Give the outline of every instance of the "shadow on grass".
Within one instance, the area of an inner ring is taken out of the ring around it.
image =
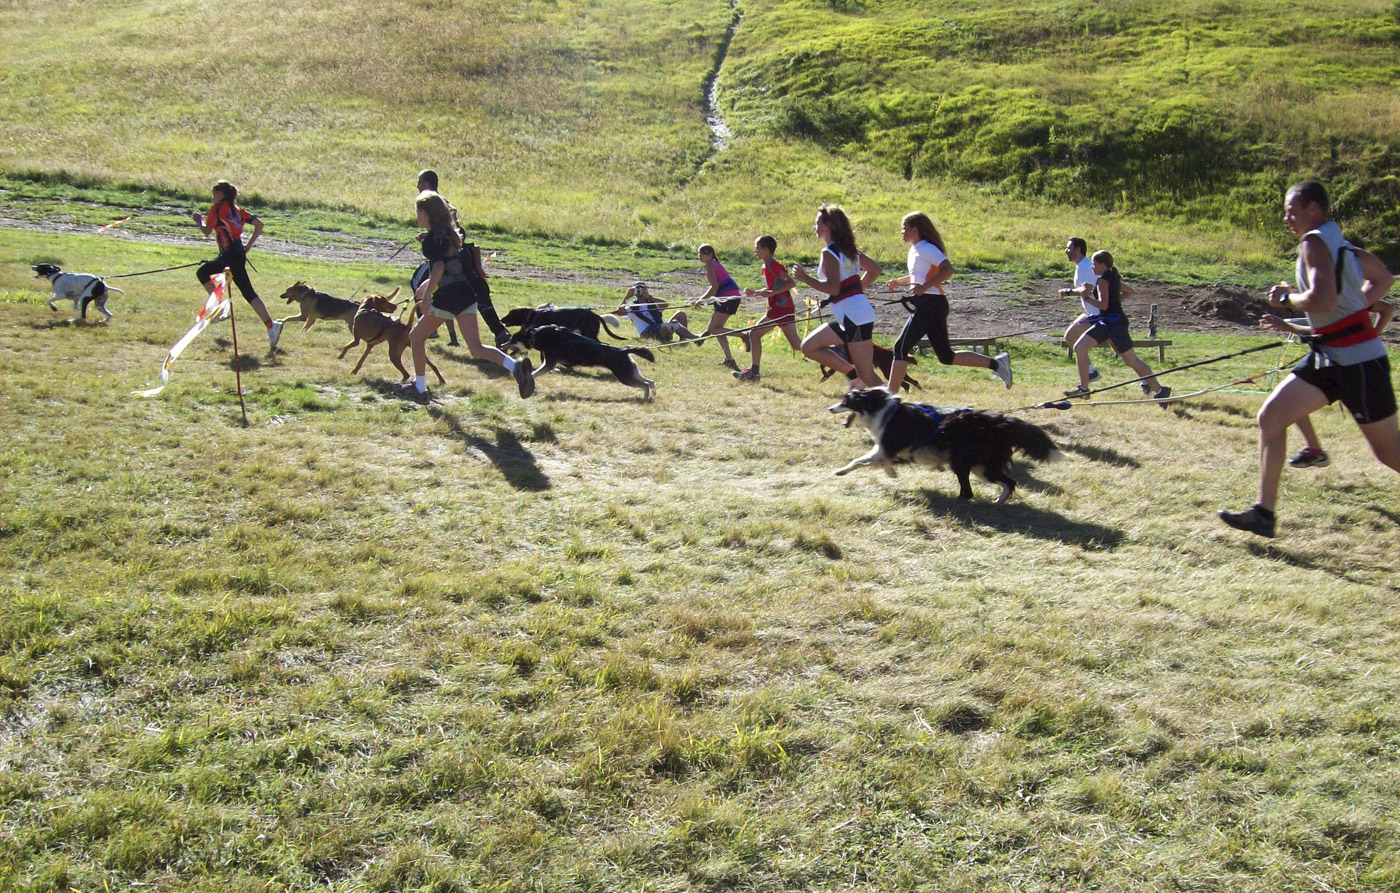
[[[1292,567],[1320,572],[1359,586],[1376,586],[1376,580],[1369,580],[1348,572],[1342,568],[1320,562],[1301,553],[1290,551],[1275,542],[1250,541],[1246,543],[1246,549],[1255,557],[1280,561]],[[1393,593],[1400,592],[1400,584],[1383,584],[1386,590]],[[1339,555],[1336,560],[1344,561],[1346,556]]]
[[[495,443],[491,442],[465,429],[454,415],[441,407],[430,404],[426,409],[432,417],[444,423],[453,435],[459,439],[469,448],[479,451],[498,469],[513,488],[524,491],[537,492],[551,489],[552,485],[549,479],[539,468],[533,455],[514,434],[503,428],[495,428]]]
[[[922,503],[927,510],[955,518],[962,522],[979,524],[1004,533],[1014,533],[1038,539],[1056,541],[1094,551],[1111,551],[1122,543],[1124,536],[1120,530],[1100,524],[1075,521],[1059,514],[1012,501],[999,506],[989,500],[959,501],[955,493],[922,488],[910,494],[913,504]]]
[[[1137,459],[1119,452],[1111,448],[1094,446],[1077,443],[1063,443],[1058,446],[1063,452],[1076,454],[1091,460],[1101,462],[1120,467],[1140,468],[1142,463]]]
[[[606,404],[641,403],[647,402],[641,399],[642,391],[638,389],[626,388],[630,396],[625,393],[617,396],[607,398],[555,392],[539,394],[536,399],[551,403],[560,402]],[[654,389],[653,394],[657,393]]]
[[[1375,505],[1367,506],[1381,516],[1387,519],[1398,528],[1400,528],[1400,514]]]
[[[464,345],[459,353],[450,353],[445,350],[434,351],[436,357],[452,361],[460,365],[472,367],[486,378],[506,378],[512,376],[504,368],[489,360],[472,357]],[[405,358],[409,358],[409,352],[405,351]]]

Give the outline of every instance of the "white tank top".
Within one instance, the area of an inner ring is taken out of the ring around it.
[[[1333,261],[1335,271],[1340,273],[1337,300],[1333,308],[1323,313],[1307,312],[1310,324],[1315,328],[1327,326],[1368,307],[1363,291],[1364,282],[1359,257],[1336,223],[1330,220],[1306,235],[1316,235],[1324,242]],[[1382,341],[1377,338],[1345,347],[1322,345],[1318,348],[1329,359],[1339,365],[1349,365],[1385,356],[1386,350]],[[1299,257],[1297,263],[1297,280],[1301,291],[1308,291],[1315,285],[1308,280],[1300,244]]]

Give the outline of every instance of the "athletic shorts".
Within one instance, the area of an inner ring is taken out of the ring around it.
[[[438,289],[432,296],[430,312],[435,316],[444,319],[451,320],[463,313],[477,313],[477,299],[474,292],[466,282],[459,282]]]
[[[916,304],[914,311],[906,322],[894,346],[895,359],[907,362],[912,358],[913,349],[926,335],[940,362],[946,365],[953,362],[954,352],[950,344],[947,325],[949,306],[946,297],[940,294],[928,293],[927,299]]]
[[[771,319],[776,320],[781,317],[795,315],[795,307],[790,292],[784,292],[768,299],[768,308],[766,316]]]
[[[717,301],[713,306],[714,312],[718,314],[731,315],[737,313],[740,307],[741,299],[738,295],[721,301]]]
[[[834,301],[830,306],[835,319],[830,326],[846,344],[872,340],[875,320],[875,312],[867,297],[861,293],[838,301]]]
[[[662,343],[668,343],[672,341],[675,336],[675,325],[672,323],[663,323],[661,324],[654,324],[647,327],[639,333],[639,337],[645,340],[653,340]]]
[[[1367,424],[1385,419],[1397,413],[1397,404],[1391,379],[1388,355],[1350,365],[1323,365],[1318,362],[1324,359],[1315,351],[1311,351],[1293,368],[1292,373],[1299,379],[1321,390],[1330,404],[1340,400],[1358,424]]]
[[[1102,344],[1106,341],[1110,342],[1113,350],[1120,355],[1134,348],[1134,343],[1129,333],[1127,316],[1117,316],[1111,320],[1096,319],[1085,333],[1089,337],[1097,343]]]

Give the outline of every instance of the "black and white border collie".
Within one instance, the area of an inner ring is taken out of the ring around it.
[[[973,497],[969,476],[974,472],[989,482],[999,484],[1002,491],[995,503],[1003,503],[1015,489],[1017,483],[1007,475],[1015,449],[1036,461],[1054,461],[1064,457],[1045,432],[1035,425],[1010,416],[967,408],[941,408],[905,403],[882,387],[849,391],[840,402],[830,407],[831,413],[849,413],[871,431],[875,442],[873,450],[834,472],[840,477],[861,466],[880,465],[891,478],[897,475],[896,464],[910,463],[950,467],[959,480],[959,499],[966,500]]]
[[[48,278],[55,296],[46,302],[51,310],[56,311],[55,301],[65,300],[71,301],[73,310],[81,310],[81,318],[85,320],[89,304],[95,305],[108,322],[114,316],[105,308],[109,292],[124,293],[121,289],[109,286],[98,276],[81,273],[65,273],[56,264],[40,263],[31,267],[37,278]]]

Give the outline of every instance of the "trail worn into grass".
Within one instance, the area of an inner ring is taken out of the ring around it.
[[[1068,282],[1070,271],[1066,270],[1067,279],[1028,279],[1001,273],[962,271],[947,285],[952,308],[949,325],[954,337],[985,337],[1034,330],[1047,338],[1057,337],[1080,311],[1079,300],[1060,297],[1057,290]],[[1132,281],[1137,293],[1128,303],[1136,337],[1145,338],[1150,307],[1156,304],[1160,331],[1252,334],[1259,314],[1267,308],[1260,295],[1238,285],[1187,286]],[[414,232],[405,228],[401,239],[377,238],[325,231],[320,242],[278,240],[275,235],[262,236],[252,257],[261,252],[296,258],[337,263],[381,263],[390,259],[410,270],[420,260],[416,244],[398,251]],[[492,250],[490,234],[479,238],[484,250],[494,253],[487,264],[492,275],[521,282],[615,290],[618,296],[639,276],[634,270],[576,270],[523,263],[501,250]],[[48,233],[91,234],[95,228],[57,214],[0,216],[0,226]],[[703,292],[703,270],[686,264],[652,277],[658,295],[673,300]],[[140,231],[129,225],[103,234],[111,238],[183,247],[210,246],[209,239],[167,229]],[[872,292],[881,331],[898,332],[908,312],[895,302],[899,295],[879,288]],[[143,213],[138,209],[92,205],[115,218]],[[886,278],[904,274],[902,258],[886,262]],[[749,301],[741,315],[758,317],[763,311],[762,301]],[[181,209],[170,207],[145,212],[152,216],[166,216]],[[9,208],[23,207],[26,203],[10,201]],[[1393,331],[1389,338],[1400,338],[1400,331]]]

